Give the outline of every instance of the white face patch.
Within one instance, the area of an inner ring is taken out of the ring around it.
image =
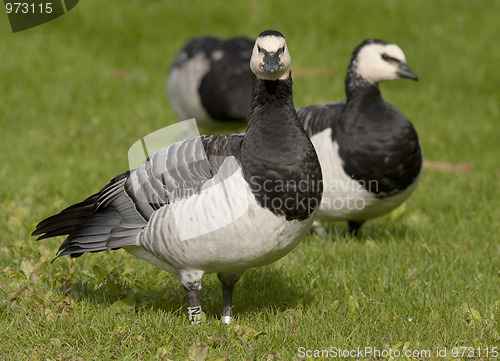
[[[257,41],[256,41],[261,48],[269,52],[275,52],[279,50],[281,48],[286,45],[285,39],[284,38],[273,35],[269,35],[267,36],[258,38]]]
[[[398,60],[402,63],[406,63],[405,53],[395,44],[370,44],[363,47],[359,52],[356,59],[357,61],[357,66],[356,71],[364,78],[369,81],[374,83],[382,81],[393,80],[401,78],[398,74],[399,70],[399,64],[396,62],[387,61],[382,58],[382,55],[385,54],[390,57]]]
[[[251,71],[259,78],[269,80],[283,80],[287,78],[291,69],[291,58],[286,45],[285,39],[274,35],[270,35],[257,38],[253,51],[250,63]],[[270,53],[275,53],[284,47],[284,51],[280,53],[279,58],[280,68],[275,74],[271,74],[263,69],[264,65],[264,56],[265,52]]]

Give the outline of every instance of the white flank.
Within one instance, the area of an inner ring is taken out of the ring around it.
[[[202,54],[198,54],[187,61],[179,67],[171,70],[167,85],[167,91],[169,95],[170,103],[174,112],[178,119],[182,120],[194,117],[198,122],[208,122],[212,119],[203,108],[198,91],[202,78],[209,70],[209,60]]]
[[[332,143],[331,137],[332,131],[330,127],[311,137],[319,158],[323,174],[323,196],[320,208],[316,215],[319,220],[336,221],[359,220],[364,220],[374,218],[387,213],[398,207],[409,197],[416,187],[417,181],[402,192],[394,196],[383,198],[377,198],[375,194],[366,190],[363,185],[346,174],[343,168],[343,163],[338,153],[338,145],[336,141]],[[377,186],[375,181],[368,186],[375,190]]]

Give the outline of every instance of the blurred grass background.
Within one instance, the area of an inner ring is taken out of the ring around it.
[[[500,49],[497,45],[500,28],[500,2],[492,0],[456,0],[405,2],[395,0],[302,2],[298,1],[145,1],[85,0],[60,19],[13,35],[6,15],[0,15],[0,353],[2,359],[99,359],[180,359],[205,356],[209,359],[299,359],[297,348],[361,347],[426,348],[461,346],[499,347],[500,236],[499,165]],[[365,38],[374,37],[396,42],[405,52],[409,66],[421,77],[418,83],[401,80],[381,85],[384,98],[404,111],[416,127],[430,167],[425,170],[416,192],[402,208],[365,226],[361,240],[343,238],[344,225],[337,226],[328,237],[309,236],[295,251],[272,266],[247,271],[235,290],[235,324],[228,329],[218,324],[222,305],[217,279],[206,276],[202,301],[208,319],[203,329],[189,328],[185,315],[186,298],[181,286],[172,277],[120,251],[84,256],[77,260],[63,259],[50,263],[61,240],[36,243],[29,235],[39,220],[97,191],[105,182],[128,167],[127,150],[138,138],[176,121],[165,97],[165,82],[172,57],[188,39],[199,34],[255,36],[264,29],[278,29],[285,35],[292,56],[295,107],[344,98],[343,81],[352,50]]]

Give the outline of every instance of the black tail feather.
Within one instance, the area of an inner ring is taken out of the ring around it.
[[[33,231],[32,236],[39,236],[37,240],[64,235],[69,235],[61,245],[56,258],[66,255],[77,258],[86,252],[97,252],[109,249],[116,249],[133,243],[133,235],[138,233],[144,225],[135,223],[129,226],[132,230],[120,236],[111,236],[112,229],[122,223],[126,222],[112,203],[114,199],[122,197],[119,190],[130,173],[128,171],[114,178],[104,187],[100,191],[81,202],[73,205],[50,217],[40,222]],[[131,204],[126,204],[120,199],[117,203],[118,208],[134,206]]]
[[[100,193],[96,193],[83,201],[67,208],[57,214],[47,218],[39,223],[31,235],[35,236],[39,235],[38,240],[57,236],[70,234],[76,230],[83,222],[93,214],[95,201],[96,201]]]

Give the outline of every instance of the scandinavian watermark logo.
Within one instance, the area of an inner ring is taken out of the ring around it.
[[[48,22],[63,15],[74,8],[78,4],[79,0],[13,0],[4,0],[5,10],[8,16],[11,28],[14,33],[35,27]]]

